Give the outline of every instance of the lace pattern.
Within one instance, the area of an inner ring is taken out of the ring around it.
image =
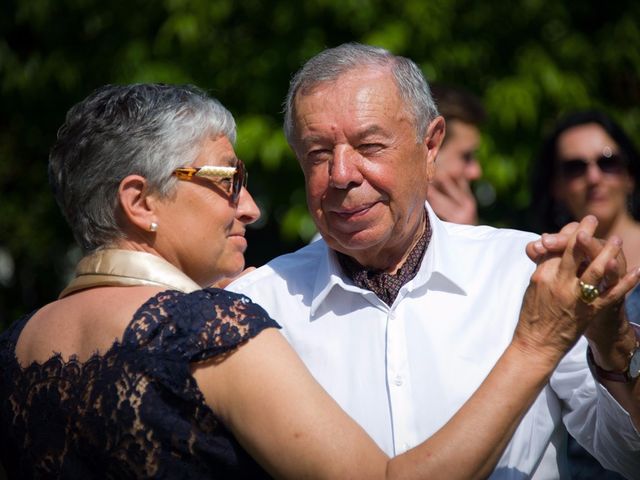
[[[243,296],[217,289],[206,289],[187,294],[174,291],[165,291],[148,300],[135,315],[120,341],[115,343],[104,355],[95,355],[83,363],[73,357],[66,361],[57,353],[43,364],[34,363],[22,369],[15,358],[15,343],[30,315],[17,322],[0,337],[0,367],[2,371],[2,388],[0,412],[0,455],[10,478],[226,478],[258,478],[266,476],[241,448],[207,405],[190,372],[190,364],[227,353],[265,328],[278,326],[261,308]]]

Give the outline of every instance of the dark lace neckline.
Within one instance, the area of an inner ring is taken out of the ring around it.
[[[156,302],[160,300],[160,296],[170,291],[159,292],[152,296],[137,309],[123,331],[121,339],[115,338],[112,344],[102,353],[98,350],[93,353],[85,360],[81,361],[76,353],[70,354],[66,360],[60,352],[53,351],[53,354],[45,361],[34,360],[24,367],[17,357],[15,349],[20,335],[26,326],[28,322],[39,310],[36,310],[24,317],[21,322],[17,323],[10,339],[10,344],[12,353],[11,357],[15,367],[23,374],[29,373],[31,370],[54,369],[62,378],[66,370],[73,369],[77,371],[81,371],[93,364],[101,362],[116,351],[126,344],[129,333],[132,332],[135,325],[142,317],[144,311]]]

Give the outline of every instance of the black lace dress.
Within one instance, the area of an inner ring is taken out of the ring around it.
[[[171,478],[268,478],[225,428],[207,405],[190,372],[190,363],[224,354],[268,327],[279,327],[262,308],[243,296],[217,289],[205,289],[188,294],[172,291],[163,292],[150,299],[138,310],[120,341],[115,343],[104,355],[95,355],[83,364],[73,358],[66,362],[57,354],[43,364],[33,364],[22,370],[15,357],[15,343],[31,314],[14,323],[0,338],[0,457],[9,478]]]

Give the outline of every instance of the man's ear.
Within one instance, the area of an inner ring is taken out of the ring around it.
[[[423,141],[427,151],[427,171],[428,179],[430,182],[435,174],[435,164],[436,158],[445,136],[446,126],[445,120],[442,116],[438,116],[428,125]]]
[[[156,200],[155,196],[149,195],[149,188],[148,181],[143,177],[139,175],[129,175],[123,179],[120,183],[118,191],[118,197],[124,221],[129,225],[134,226],[145,231],[153,231],[152,223],[157,225],[157,216],[155,210]]]

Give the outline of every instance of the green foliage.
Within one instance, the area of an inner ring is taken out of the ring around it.
[[[429,79],[465,87],[482,97],[489,113],[481,156],[485,174],[483,188],[495,191],[495,200],[481,208],[482,219],[497,225],[524,226],[522,213],[528,205],[529,165],[543,132],[559,114],[580,107],[599,107],[611,112],[636,139],[640,133],[640,3],[632,0],[610,1],[605,8],[593,1],[573,2],[534,0],[485,2],[469,0],[318,0],[307,2],[288,0],[166,0],[162,1],[136,0],[103,2],[96,0],[7,0],[0,21],[0,250],[10,253],[16,269],[12,277],[3,276],[0,264],[0,328],[19,315],[55,298],[69,269],[73,240],[50,195],[46,175],[47,153],[68,108],[103,83],[148,82],[195,83],[220,99],[236,116],[239,132],[237,151],[250,167],[250,188],[263,210],[263,218],[250,233],[249,264],[261,264],[273,256],[306,243],[314,231],[306,210],[302,176],[281,132],[281,106],[291,76],[305,60],[323,48],[351,40],[377,44],[416,60]]]

